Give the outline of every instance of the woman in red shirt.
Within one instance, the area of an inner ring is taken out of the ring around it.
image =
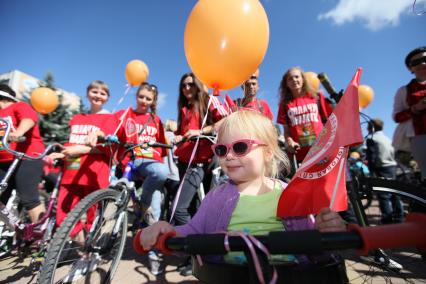
[[[12,141],[22,136],[26,137],[26,141],[19,143],[10,143],[11,148],[31,156],[36,156],[43,152],[45,148],[40,135],[39,128],[37,123],[38,119],[37,113],[33,110],[31,106],[24,102],[19,102],[16,98],[16,93],[8,85],[0,84],[0,116],[8,120],[12,123],[12,129],[9,137]],[[22,160],[18,166],[12,178],[9,183],[8,188],[1,196],[1,202],[5,204],[9,198],[12,189],[16,188],[17,192],[22,204],[27,211],[30,218],[33,223],[37,222],[45,210],[44,206],[39,199],[38,184],[40,183],[43,172],[43,160],[37,160],[33,161],[27,160]],[[0,177],[4,176],[12,161],[15,157],[0,146]],[[0,125],[0,136],[4,135],[4,125]]]
[[[115,114],[120,120],[124,120],[123,127],[118,135],[123,138],[119,139],[134,143],[157,142],[166,144],[164,128],[160,118],[156,113],[158,94],[157,87],[146,82],[141,84],[136,93],[136,109],[121,110]],[[161,212],[161,194],[169,172],[168,167],[163,163],[163,159],[167,154],[167,149],[160,147],[156,147],[142,148],[138,147],[133,150],[135,157],[134,165],[137,167],[136,171],[140,177],[144,179],[141,200],[142,211],[146,212],[145,216],[145,220],[149,225],[159,220]]]
[[[280,95],[279,110],[277,120],[278,123],[283,125],[285,138],[288,151],[296,154],[297,162],[302,162],[304,158],[320,132],[324,123],[329,115],[330,111],[326,106],[326,102],[322,93],[313,91],[307,82],[303,70],[299,67],[292,67],[284,74],[280,83],[279,93]]]
[[[175,138],[175,142],[178,143],[185,139],[189,139],[201,135],[208,135],[214,133],[214,125],[220,120],[227,115],[227,111],[215,96],[213,97],[209,107],[208,106],[209,96],[201,82],[197,79],[193,73],[187,73],[182,76],[179,85],[178,112],[178,128]],[[205,139],[200,139],[198,147],[190,168],[187,172],[189,161],[195,145],[195,140],[188,140],[177,145],[175,154],[178,158],[179,177],[182,181],[186,171],[186,175],[182,189],[177,205],[174,217],[174,221],[175,225],[187,224],[191,217],[188,210],[195,195],[202,181],[207,193],[210,186],[211,175],[206,175],[209,165],[212,160],[213,154],[211,147],[212,143]],[[201,128],[204,117],[208,111],[207,120],[203,128]]]

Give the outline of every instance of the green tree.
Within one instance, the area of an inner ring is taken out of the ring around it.
[[[51,73],[47,73],[45,79],[38,82],[39,87],[46,87],[50,88],[55,91],[58,95],[59,99],[59,104],[57,108],[52,112],[45,115],[39,114],[39,123],[40,133],[45,143],[49,143],[54,142],[64,143],[68,141],[69,137],[69,122],[72,117],[77,113],[86,112],[84,108],[80,97],[80,105],[79,109],[72,110],[69,106],[63,104],[63,92],[57,89],[54,82],[54,78]],[[28,94],[27,101],[30,97]],[[33,89],[28,92],[31,93]]]

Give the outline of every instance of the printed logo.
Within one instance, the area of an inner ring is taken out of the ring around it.
[[[129,118],[126,120],[125,131],[126,137],[131,137],[137,134],[137,126],[135,120],[131,118]]]
[[[299,169],[301,171],[314,164],[318,162],[318,159],[325,155],[330,148],[334,142],[336,136],[338,125],[338,121],[336,116],[333,112],[328,119],[330,123],[328,123],[324,126],[322,130],[318,136],[313,146],[312,146]]]
[[[337,152],[333,155],[328,156],[321,160],[312,167],[307,171],[302,171],[298,173],[298,177],[303,178],[301,179],[309,180],[318,179],[330,173],[341,160],[345,158],[345,152],[346,152],[344,147],[340,147]]]

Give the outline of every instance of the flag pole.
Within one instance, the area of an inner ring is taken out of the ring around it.
[[[332,197],[331,199],[329,208],[330,208],[332,211],[334,206],[336,195],[337,195],[337,191],[339,187],[339,184],[343,170],[343,166],[347,157],[347,147],[344,147],[344,152],[340,161],[338,172],[335,185],[334,186]]]

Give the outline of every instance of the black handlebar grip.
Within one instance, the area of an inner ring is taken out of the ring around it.
[[[270,253],[275,254],[285,253],[292,254],[302,254],[308,252],[314,254],[322,252],[324,249],[321,240],[321,233],[316,230],[310,230],[308,231],[274,232],[270,232],[268,236],[268,245]]]
[[[224,246],[224,242],[225,234],[212,234],[200,235],[194,234],[196,235],[188,235],[186,242],[186,247],[185,251],[190,254],[226,254],[227,252]]]
[[[166,144],[157,142],[148,142],[147,145],[151,147],[159,147],[171,149],[173,148],[173,145]]]

